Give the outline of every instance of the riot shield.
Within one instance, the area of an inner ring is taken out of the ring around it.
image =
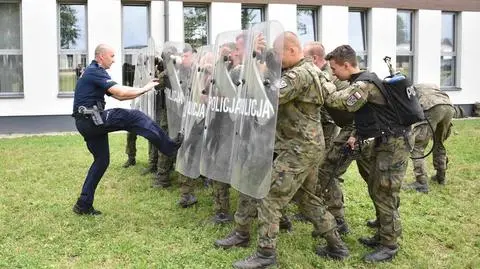
[[[207,111],[208,99],[208,94],[211,84],[213,72],[214,61],[213,46],[203,46],[197,50],[193,60],[192,69],[191,82],[187,92],[183,111],[181,129],[184,134],[184,141],[178,151],[176,162],[176,170],[180,173],[191,178],[196,178],[200,176],[200,166],[203,144],[203,135],[205,123],[205,115]]]
[[[176,137],[181,130],[181,122],[186,93],[190,83],[192,68],[193,50],[189,44],[174,42],[165,42],[162,57],[170,84],[165,90],[165,99],[167,111],[168,130],[170,138]]]
[[[153,38],[149,38],[147,46],[139,50],[134,63],[135,67],[135,73],[133,85],[135,87],[142,87],[154,78],[155,72],[155,60],[156,50],[155,43]],[[132,108],[137,109],[143,112],[148,115],[151,119],[155,120],[155,101],[156,95],[155,91],[150,91],[132,100]]]
[[[242,86],[243,76],[244,46],[248,38],[245,32],[241,31],[231,31],[218,34],[216,40],[214,47],[214,70],[212,84],[208,94],[208,104],[205,122],[204,141],[204,146],[202,155],[201,170],[202,175],[217,181],[230,183],[233,154],[233,142],[236,122],[240,109],[241,103],[237,102],[239,93]]]
[[[274,149],[279,91],[279,86],[281,78],[281,58],[274,53],[274,43],[283,49],[283,35],[284,31],[282,25],[275,20],[253,25],[249,31],[244,70],[245,74],[245,80],[240,92],[240,99],[244,104],[237,120],[234,140],[231,185],[240,192],[255,198],[262,198],[266,196],[270,188]]]

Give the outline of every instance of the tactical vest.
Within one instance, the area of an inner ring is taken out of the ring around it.
[[[368,102],[361,108],[355,112],[355,124],[357,131],[357,135],[362,138],[368,138],[393,135],[398,136],[404,133],[405,127],[399,124],[398,121],[397,116],[393,108],[386,104],[377,104]],[[373,73],[367,72],[363,72],[357,76],[351,83],[358,81],[376,81],[381,85],[382,81]],[[387,101],[386,96],[384,96],[385,100]]]

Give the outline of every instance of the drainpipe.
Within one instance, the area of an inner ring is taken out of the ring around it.
[[[164,40],[165,42],[169,41],[169,0],[164,0],[164,28],[165,26],[164,33]]]

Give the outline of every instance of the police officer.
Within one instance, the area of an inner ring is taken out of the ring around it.
[[[321,127],[320,116],[320,109],[323,104],[323,97],[330,91],[334,91],[335,86],[327,81],[322,72],[308,59],[304,58],[300,43],[296,34],[287,31],[282,35],[284,41],[280,38],[275,41],[274,45],[276,54],[282,55],[282,66],[284,70],[280,87],[278,121],[276,131],[275,152],[277,156],[273,167],[271,188],[266,197],[258,201],[257,205],[259,224],[258,233],[259,237],[257,251],[250,257],[234,264],[234,268],[263,268],[276,264],[276,243],[279,230],[279,219],[281,215],[281,211],[290,201],[297,191],[300,191],[299,205],[303,211],[313,223],[315,230],[314,235],[326,238],[327,246],[317,248],[317,256],[345,259],[348,255],[348,250],[338,234],[334,218],[326,209],[319,198],[312,193],[316,182],[316,173],[319,157],[324,148],[324,140]],[[244,219],[239,219],[235,215],[236,229],[224,239],[215,241],[216,246],[226,248],[237,246],[247,246],[250,238],[250,226],[253,220],[252,214],[246,214]]]
[[[445,92],[441,91],[437,85],[431,84],[417,84],[415,87],[419,101],[424,111],[425,116],[431,125],[434,131],[433,133],[428,123],[417,124],[413,130],[414,147],[411,154],[413,158],[417,157],[418,159],[413,159],[414,174],[416,178],[416,181],[403,187],[406,189],[412,189],[424,193],[428,192],[428,176],[424,158],[419,158],[423,156],[429,141],[433,136],[433,163],[437,174],[431,178],[443,185],[446,179],[445,174],[447,167],[447,156],[444,142],[450,134],[451,125],[451,121],[455,113],[455,111],[449,97]]]
[[[379,222],[379,226],[375,235],[371,238],[359,238],[360,242],[369,247],[376,247],[376,250],[364,257],[365,262],[378,262],[391,260],[399,250],[397,240],[401,233],[401,225],[399,211],[400,200],[399,193],[406,170],[408,154],[405,135],[408,127],[401,125],[392,107],[387,104],[386,98],[372,81],[376,81],[377,86],[382,83],[376,75],[366,71],[362,72],[359,68],[355,52],[348,44],[338,47],[326,56],[335,75],[341,80],[349,80],[351,84],[348,88],[333,93],[327,97],[327,104],[332,107],[355,113],[355,123],[356,131],[355,136],[347,141],[353,150],[355,140],[363,141],[369,139],[374,139],[374,147],[371,153],[371,161],[370,172],[368,181],[369,187]]]
[[[143,88],[134,88],[117,84],[106,71],[115,62],[115,54],[113,48],[104,44],[99,44],[95,50],[95,58],[87,68],[77,83],[74,96],[73,113],[77,129],[83,137],[89,150],[93,156],[94,160],[87,174],[80,196],[73,208],[74,212],[80,215],[100,215],[100,211],[94,209],[93,205],[95,190],[101,178],[109,165],[110,157],[108,138],[108,133],[113,131],[124,130],[135,133],[146,138],[156,146],[163,154],[170,155],[175,154],[182,141],[182,134],[177,137],[176,141],[171,140],[159,126],[143,113],[137,110],[132,110],[117,108],[104,110],[105,101],[104,96],[105,94],[119,100],[127,100],[135,98],[151,90],[159,83],[155,81],[148,82]]]

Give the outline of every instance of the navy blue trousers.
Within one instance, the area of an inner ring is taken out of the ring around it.
[[[164,130],[160,128],[157,124],[141,111],[118,108],[105,110],[102,114],[104,126],[94,126],[92,119],[88,116],[76,116],[76,125],[77,129],[84,138],[88,149],[92,154],[94,159],[87,174],[81,193],[80,197],[77,202],[80,207],[85,208],[90,208],[93,204],[95,191],[98,184],[109,165],[110,157],[108,133],[120,130],[125,130],[134,133],[143,137],[150,141],[159,151],[168,156],[172,156],[176,151],[177,147],[175,142],[168,137]]]

